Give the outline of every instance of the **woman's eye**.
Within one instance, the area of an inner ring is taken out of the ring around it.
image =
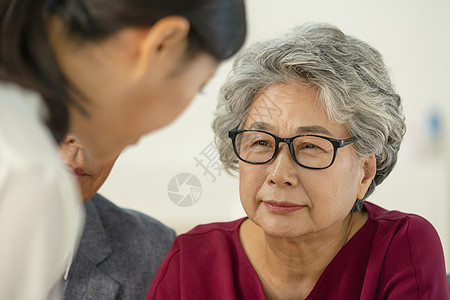
[[[309,143],[305,143],[297,147],[297,151],[302,151],[311,153],[312,152],[324,151],[324,150],[320,145]]]
[[[265,147],[270,146],[270,142],[266,140],[258,140],[254,141],[251,145],[253,147],[261,147],[261,146]]]
[[[313,144],[306,144],[304,147],[304,148],[309,149],[315,149],[319,148],[319,147]]]
[[[260,140],[262,141],[258,141],[257,144],[263,146],[268,146],[269,144],[269,142],[264,140]]]

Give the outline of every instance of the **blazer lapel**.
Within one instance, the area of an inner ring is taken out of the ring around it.
[[[115,299],[120,289],[120,284],[108,275],[102,272],[98,267],[101,263],[111,256],[113,252],[110,246],[98,213],[95,205],[90,200],[85,203],[86,213],[86,220],[85,227],[75,259],[72,264],[64,291],[64,299]]]

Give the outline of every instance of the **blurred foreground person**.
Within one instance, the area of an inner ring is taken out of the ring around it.
[[[169,124],[181,113],[213,75],[220,63],[238,51],[244,42],[246,31],[245,9],[243,0],[52,0],[0,0],[0,80],[36,92],[39,98],[32,100],[27,97],[0,97],[0,241],[0,299],[14,300],[60,298],[63,275],[71,261],[81,228],[80,224],[84,224],[80,198],[75,183],[65,170],[57,153],[57,145],[69,131],[75,134],[100,162],[109,162],[126,146],[137,142],[141,136]]]

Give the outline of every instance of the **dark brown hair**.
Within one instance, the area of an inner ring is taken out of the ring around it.
[[[145,27],[153,25],[157,20],[170,15],[185,16],[191,24],[188,55],[192,56],[201,50],[207,51],[219,61],[229,58],[242,47],[246,33],[245,10],[243,0],[45,0],[0,0],[0,80],[16,83],[25,88],[34,90],[41,94],[49,110],[49,118],[46,123],[52,131],[57,141],[61,141],[68,129],[68,105],[74,105],[82,110],[81,104],[76,102],[69,96],[70,84],[58,65],[49,43],[45,24],[48,16],[57,15],[62,19],[68,31],[68,36],[83,41],[96,41],[104,39],[125,27]]]

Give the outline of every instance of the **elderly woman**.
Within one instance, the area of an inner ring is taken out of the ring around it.
[[[312,24],[295,29],[286,36],[255,45],[239,55],[223,88],[213,126],[222,161],[226,169],[239,171],[241,201],[248,217],[231,222],[202,225],[177,238],[171,250],[160,268],[146,299],[442,299],[450,299],[449,287],[446,278],[442,247],[438,235],[430,223],[418,216],[384,209],[364,201],[393,169],[405,130],[400,98],[395,92],[380,54],[372,47],[330,25]]]

